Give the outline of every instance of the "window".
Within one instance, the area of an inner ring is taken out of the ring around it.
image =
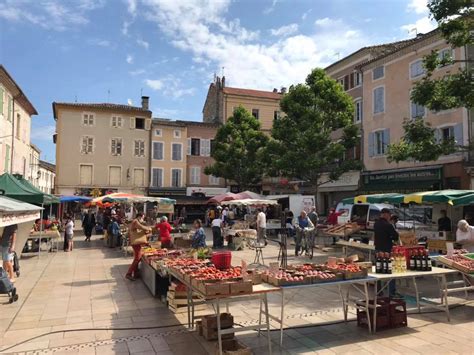
[[[5,153],[4,164],[4,168],[5,172],[9,173],[11,168],[10,164],[11,158],[10,148],[11,150],[10,145],[6,144],[5,147]]]
[[[178,143],[173,143],[172,146],[172,160],[175,161],[181,161],[182,159],[182,144]]]
[[[119,166],[109,166],[109,185],[112,186],[120,186],[121,184],[121,167]]]
[[[381,156],[385,154],[387,150],[387,148],[390,143],[390,136],[389,129],[381,130],[369,133],[368,140],[369,138],[369,143],[368,147],[369,151],[369,157],[377,156]]]
[[[161,142],[153,142],[153,159],[156,160],[163,160],[164,158],[164,153],[163,148],[164,150],[164,144]]]
[[[154,133],[156,137],[162,137],[162,130],[160,129],[155,129]]]
[[[17,114],[16,125],[16,138],[19,139],[20,139],[21,131],[21,118],[20,114]]]
[[[411,118],[413,119],[419,117],[424,117],[425,115],[425,107],[416,103],[412,101],[410,102],[411,110],[410,108],[411,114]]]
[[[357,123],[362,121],[362,101],[363,100],[359,99],[355,101],[355,112],[354,121]]]
[[[135,129],[141,129],[141,130],[145,129],[145,119],[143,118],[135,118]]]
[[[122,128],[123,124],[123,122],[122,117],[118,116],[112,116],[111,121],[111,126],[115,128]]]
[[[454,127],[452,126],[448,127],[445,127],[440,129],[441,136],[440,137],[442,141],[448,141],[452,138],[454,138]]]
[[[94,124],[94,114],[88,113],[84,113],[83,116],[83,125],[86,126],[93,126]]]
[[[200,184],[201,167],[191,167],[190,172],[190,183],[195,185]]]
[[[461,145],[461,147],[464,143],[463,138],[463,125],[464,124],[460,123],[452,126],[447,126],[439,128],[435,131],[436,136],[438,141],[447,141],[451,139],[454,139],[456,145]]]
[[[343,86],[345,91],[348,91],[350,88],[350,80],[348,75],[347,75],[345,76],[344,77],[344,84]]]
[[[200,144],[201,140],[196,138],[192,138],[191,141],[191,155],[195,156],[199,156],[200,154]]]
[[[171,169],[171,183],[172,187],[181,187],[181,173],[182,173],[181,169]]]
[[[135,168],[134,171],[133,182],[134,186],[138,187],[142,187],[145,186],[144,179],[145,172],[144,169],[139,169]]]
[[[421,76],[425,74],[425,70],[423,64],[423,60],[420,59],[410,64],[410,78],[415,78]]]
[[[379,87],[374,89],[373,94],[373,113],[375,114],[384,112],[384,87]]]
[[[92,165],[82,165],[81,163],[80,168],[80,185],[87,186],[88,186],[92,185],[93,167]]]
[[[216,177],[212,175],[209,175],[209,184],[212,185],[219,185],[220,183],[220,178]]]
[[[211,139],[210,142],[210,153],[212,156],[213,151],[214,153],[215,147],[215,139]]]
[[[211,141],[208,139],[201,139],[200,148],[200,155],[203,156],[210,156],[211,148]]]
[[[134,143],[134,156],[137,157],[144,157],[145,155],[145,141],[141,140],[135,140]]]
[[[344,88],[344,77],[340,78],[337,80],[340,85]]]
[[[3,115],[4,113],[4,91],[3,87],[0,87],[0,115]]]
[[[153,168],[152,171],[152,179],[151,181],[152,187],[162,187],[163,185],[163,169],[159,168]]]
[[[174,130],[174,135],[173,133],[174,138],[181,138],[181,130]]]
[[[273,119],[276,120],[280,119],[280,111],[274,111],[274,115]]]
[[[111,154],[115,156],[120,156],[122,153],[122,139],[120,138],[112,138],[111,141]]]
[[[259,119],[259,109],[252,109],[252,115],[257,119]]]
[[[353,75],[353,87],[359,87],[362,83],[362,73],[360,72],[354,72]]]
[[[372,72],[373,76],[373,80],[376,80],[384,77],[384,68],[383,66],[379,66],[379,67],[374,68]]]
[[[11,96],[8,96],[8,105],[7,120],[11,122],[13,117],[13,100]]]
[[[446,48],[441,50],[438,52],[438,57],[440,61],[448,61],[444,64],[441,64],[441,67],[447,66],[451,65],[450,61],[455,59],[454,56],[454,50],[450,48]]]
[[[81,140],[81,153],[84,154],[92,154],[94,150],[94,138],[90,136],[83,136]]]

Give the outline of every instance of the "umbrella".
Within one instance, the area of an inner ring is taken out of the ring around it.
[[[81,202],[86,203],[84,202],[89,202],[93,199],[92,198],[84,196],[80,196],[72,195],[68,196],[62,195],[64,196],[60,196],[60,201],[61,203],[70,202]]]
[[[255,206],[272,205],[276,205],[279,203],[275,200],[255,199],[242,199],[238,200],[224,201],[220,204],[225,205],[230,205],[249,206]]]
[[[246,191],[236,194],[235,199],[261,199],[262,197],[262,196],[258,194],[247,190],[248,191]]]
[[[105,195],[92,200],[92,203],[100,203],[111,202],[109,203],[122,202],[133,203],[156,202],[160,204],[175,204],[177,200],[166,198],[156,197],[152,197],[139,195],[124,193],[114,193]]]
[[[419,204],[424,203],[447,203],[452,205],[454,200],[474,193],[474,190],[440,190],[436,191],[432,191],[422,192],[405,195],[403,199],[403,203],[415,203]]]
[[[224,201],[235,200],[236,198],[236,194],[229,192],[223,194],[217,195],[213,197],[206,202],[209,204],[220,204]]]
[[[403,202],[404,195],[396,193],[388,193],[384,194],[361,195],[349,198],[342,199],[342,203],[346,204],[363,203],[399,203]]]

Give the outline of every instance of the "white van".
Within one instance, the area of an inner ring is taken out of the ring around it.
[[[394,206],[389,204],[370,204],[366,203],[348,204],[339,203],[336,208],[336,212],[340,213],[340,216],[338,218],[338,224],[341,224],[349,222],[354,222],[358,224],[365,229],[373,229],[375,221],[379,218],[381,210],[384,208],[388,208],[392,211],[394,210]]]

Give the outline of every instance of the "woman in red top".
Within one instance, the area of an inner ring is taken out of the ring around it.
[[[168,220],[166,216],[162,216],[160,220],[160,223],[156,224],[156,229],[159,230],[160,234],[160,239],[162,248],[171,248],[171,239],[170,232],[172,231],[172,227],[171,226],[168,222]]]

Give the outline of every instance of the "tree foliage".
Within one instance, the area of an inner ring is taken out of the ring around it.
[[[448,155],[456,152],[458,148],[454,139],[455,138],[445,139],[438,137],[435,130],[421,118],[413,120],[405,120],[403,126],[405,134],[399,143],[388,145],[387,161],[391,162],[393,161],[398,162],[408,160],[412,160],[424,162],[436,160],[442,155]]]
[[[361,163],[352,159],[343,159],[345,152],[349,149],[355,147],[359,140],[359,130],[353,123],[354,107],[352,98],[346,94],[340,84],[326,75],[325,71],[321,69],[314,69],[308,76],[305,83],[290,87],[289,92],[282,98],[280,106],[285,115],[273,123],[272,136],[266,150],[266,156],[269,175],[274,176],[285,176],[310,182],[315,187],[322,183],[320,179],[322,172],[328,172],[331,180],[335,180],[347,171],[361,168]]]
[[[206,167],[205,172],[208,175],[212,175],[233,181],[242,189],[250,189],[261,182],[264,171],[264,165],[261,163],[262,159],[262,152],[267,143],[268,138],[264,133],[260,131],[260,122],[241,106],[239,106],[225,124],[218,129],[215,139],[211,155],[215,161],[213,165]]]

